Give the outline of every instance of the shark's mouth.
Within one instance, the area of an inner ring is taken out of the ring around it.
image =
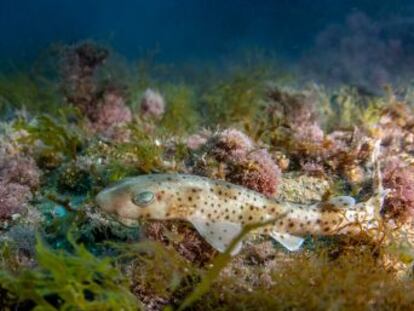
[[[109,213],[105,213],[105,214],[110,221],[114,222],[119,223],[129,228],[140,227],[138,226],[142,223],[141,222],[140,220],[132,219],[127,218],[116,215],[111,214]]]
[[[123,225],[130,228],[134,227],[138,227],[139,226],[141,222],[139,220],[131,219],[117,216],[112,218],[117,221]]]

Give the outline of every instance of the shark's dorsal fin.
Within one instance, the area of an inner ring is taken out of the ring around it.
[[[349,208],[354,206],[356,202],[354,198],[350,196],[338,196],[330,199],[327,202],[333,205],[338,208]]]
[[[273,231],[269,234],[274,240],[275,240],[281,244],[290,251],[296,251],[300,248],[304,241],[304,238],[295,236],[288,233],[281,233]]]
[[[202,215],[193,215],[189,217],[189,220],[201,236],[213,247],[220,252],[225,252],[230,245],[233,240],[239,235],[242,230],[242,226],[239,224],[231,222],[224,220],[211,220],[206,218]],[[236,245],[231,254],[232,255],[237,254],[240,250],[242,246],[241,242]]]

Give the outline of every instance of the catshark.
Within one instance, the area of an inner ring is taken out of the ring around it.
[[[283,202],[243,187],[223,181],[211,179],[194,175],[178,174],[151,174],[126,179],[100,192],[96,198],[97,205],[105,212],[111,215],[123,224],[130,226],[144,219],[153,220],[167,220],[178,219],[190,222],[203,238],[218,251],[224,252],[243,229],[247,225],[264,224],[253,231],[258,234],[268,235],[291,251],[299,249],[307,235],[327,236],[336,235],[344,235],[355,236],[373,229],[378,229],[381,221],[380,209],[386,193],[381,187],[379,167],[375,167],[374,171],[377,175],[378,187],[379,191],[366,201],[357,203],[353,197],[347,196],[339,196],[326,201],[308,205],[289,202]],[[237,253],[241,247],[241,242],[234,249],[233,254]]]

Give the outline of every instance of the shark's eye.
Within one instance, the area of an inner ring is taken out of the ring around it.
[[[134,196],[132,200],[134,204],[135,204],[141,207],[145,207],[151,203],[154,199],[155,198],[154,193],[153,193],[149,191],[143,191],[145,192],[141,192]]]

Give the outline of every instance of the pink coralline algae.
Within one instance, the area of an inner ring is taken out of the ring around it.
[[[403,103],[399,102],[394,99],[392,104],[384,108],[381,113],[381,117],[378,123],[377,127],[379,138],[381,138],[384,149],[383,152],[389,156],[402,152],[411,153],[414,149],[414,139],[412,131],[414,124],[414,116],[411,110]]]
[[[28,187],[31,189],[37,189],[40,185],[40,171],[35,162],[32,158],[18,155],[12,156],[0,154],[0,181],[7,183],[15,183],[23,185]]]
[[[229,173],[228,178],[230,181],[244,186],[248,188],[264,194],[268,196],[272,196],[276,193],[280,178],[280,170],[273,160],[268,152],[264,149],[263,149],[253,151],[243,160],[237,163],[234,163],[233,170]]]
[[[68,47],[64,53],[62,68],[62,77],[63,75],[62,88],[68,102],[80,109],[80,111],[88,117],[95,113],[98,95],[100,91],[96,81],[95,80],[95,75],[97,68],[103,64],[107,58],[109,54],[107,50],[91,42],[85,42],[80,44]]]
[[[291,130],[293,139],[303,144],[309,143],[318,144],[323,142],[324,137],[324,133],[318,122],[318,115],[316,111],[316,100],[315,95],[311,92],[296,92],[286,91],[275,88],[268,91],[267,97],[268,99],[268,106],[267,110],[272,118],[276,118],[280,120],[282,124]]]
[[[153,118],[158,119],[162,117],[164,115],[165,111],[165,103],[164,99],[160,93],[151,89],[147,89],[144,93],[144,94],[141,100],[140,107],[140,113],[143,118]]]
[[[27,203],[32,197],[32,194],[29,187],[27,186],[16,183],[6,183],[0,180],[0,220],[9,219],[15,214],[20,213],[24,210]]]
[[[28,202],[32,197],[32,191],[36,189],[40,186],[40,172],[33,159],[17,155],[13,157],[4,154],[0,154],[0,220],[10,218],[15,214],[24,211]]]
[[[94,112],[90,117],[91,123],[91,127],[97,132],[103,133],[107,136],[111,136],[111,133],[114,132],[114,128],[118,126],[123,125],[132,121],[132,115],[130,109],[125,105],[124,98],[119,90],[115,88],[108,88],[103,95],[101,101],[97,104],[97,108]]]
[[[204,152],[204,154],[196,165],[196,172],[212,177],[213,174],[209,169],[211,161],[217,163],[222,173],[217,175],[222,178],[234,183],[262,193],[268,196],[275,195],[280,178],[280,170],[266,149],[261,149],[246,135],[242,132],[235,129],[227,129],[216,134],[207,140],[206,144],[201,148]]]
[[[384,207],[384,213],[388,216],[404,221],[408,219],[412,219],[414,216],[414,167],[408,165],[397,158],[394,157],[385,162],[383,173],[383,179],[384,187],[391,190],[390,194],[386,197]]]
[[[125,136],[125,131],[119,131],[119,126],[132,121],[132,116],[131,111],[125,103],[125,97],[120,87],[116,87],[110,82],[104,85],[97,80],[97,70],[105,61],[108,57],[109,53],[106,49],[90,42],[86,42],[78,45],[68,47],[64,57],[63,72],[63,91],[68,102],[79,109],[82,114],[88,119],[90,130],[101,134],[106,137],[114,138]]]
[[[211,134],[209,131],[205,130],[205,131],[191,135],[187,138],[186,143],[187,147],[191,150],[196,150],[203,146],[208,140],[210,138]]]
[[[246,158],[247,154],[254,149],[254,145],[252,141],[248,136],[241,132],[235,129],[226,129],[212,137],[207,143],[211,150],[211,154],[215,156],[219,160],[223,160],[240,161]]]
[[[311,122],[313,123],[298,124],[293,134],[296,140],[304,142],[321,143],[323,142],[324,138],[324,133],[317,122]]]

